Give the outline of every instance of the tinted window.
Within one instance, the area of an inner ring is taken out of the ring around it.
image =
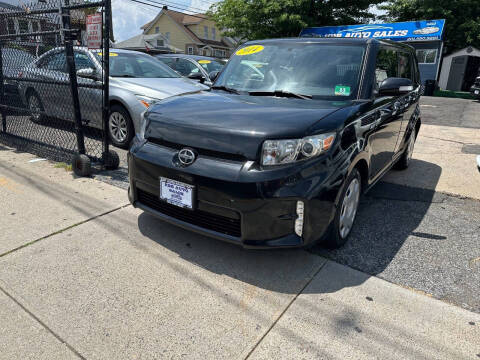
[[[412,68],[412,60],[410,55],[405,53],[399,53],[398,56],[398,77],[410,79],[413,81],[414,80]]]
[[[65,53],[61,52],[59,53],[53,54],[46,57],[41,61],[38,67],[42,69],[44,69],[54,71],[59,71],[66,72],[66,58]]]
[[[176,71],[178,71],[181,75],[186,76],[187,76],[193,72],[198,72],[199,70],[196,66],[196,65],[189,61],[184,59],[177,59],[177,60],[174,67]]]
[[[377,86],[379,86],[382,81],[388,78],[393,77],[397,77],[398,66],[397,59],[397,53],[394,49],[389,49],[381,48],[377,54],[376,67],[375,72],[376,70],[376,78]]]
[[[110,67],[110,75],[113,77],[149,78],[175,78],[180,77],[174,71],[164,64],[151,56],[138,53],[118,53],[112,52],[109,57]],[[95,55],[101,63],[102,60],[101,53],[96,52]]]
[[[93,63],[87,54],[79,52],[75,52],[75,62],[76,70],[92,68],[94,69],[95,67]]]

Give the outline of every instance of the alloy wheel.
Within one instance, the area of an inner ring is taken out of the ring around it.
[[[339,232],[342,239],[345,239],[349,234],[353,226],[356,215],[358,208],[360,196],[360,182],[358,178],[354,178],[350,183],[344,197],[341,209],[339,225]]]
[[[128,126],[127,121],[121,113],[117,112],[113,112],[110,116],[109,121],[109,130],[111,135],[115,141],[119,143],[123,143],[127,139],[128,133]]]
[[[29,107],[31,114],[31,115],[35,121],[39,121],[41,116],[41,111],[42,111],[40,103],[38,98],[34,95],[31,95],[29,99]]]

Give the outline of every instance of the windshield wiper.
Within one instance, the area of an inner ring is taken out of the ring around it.
[[[218,90],[222,90],[232,93],[236,94],[240,94],[241,93],[237,90],[236,89],[223,86],[213,86],[212,89]]]
[[[310,95],[307,95],[299,94],[281,90],[276,90],[274,91],[259,91],[249,92],[250,97],[251,96],[272,96],[281,97],[292,98],[305,99],[305,100],[314,98]]]
[[[127,74],[123,74],[125,75],[112,75],[112,77],[125,78],[137,78],[136,76]]]

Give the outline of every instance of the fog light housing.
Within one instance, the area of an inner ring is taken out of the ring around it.
[[[303,201],[297,201],[296,210],[297,218],[295,221],[295,233],[299,236],[301,237],[303,233],[304,213],[304,205]]]

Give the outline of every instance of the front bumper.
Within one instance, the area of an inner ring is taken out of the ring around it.
[[[129,199],[133,205],[160,218],[165,221],[202,234],[250,248],[301,247],[321,238],[334,216],[336,200],[340,187],[337,175],[333,186],[330,182],[333,174],[329,173],[323,159],[297,166],[269,171],[249,168],[252,164],[248,162],[244,163],[203,156],[199,156],[193,165],[185,168],[175,167],[173,160],[178,151],[174,149],[148,143],[128,156],[130,182]],[[190,184],[195,186],[195,210],[182,209],[159,200],[159,177],[164,177]],[[305,207],[302,237],[295,234],[295,221],[297,217],[297,201],[302,201]]]

